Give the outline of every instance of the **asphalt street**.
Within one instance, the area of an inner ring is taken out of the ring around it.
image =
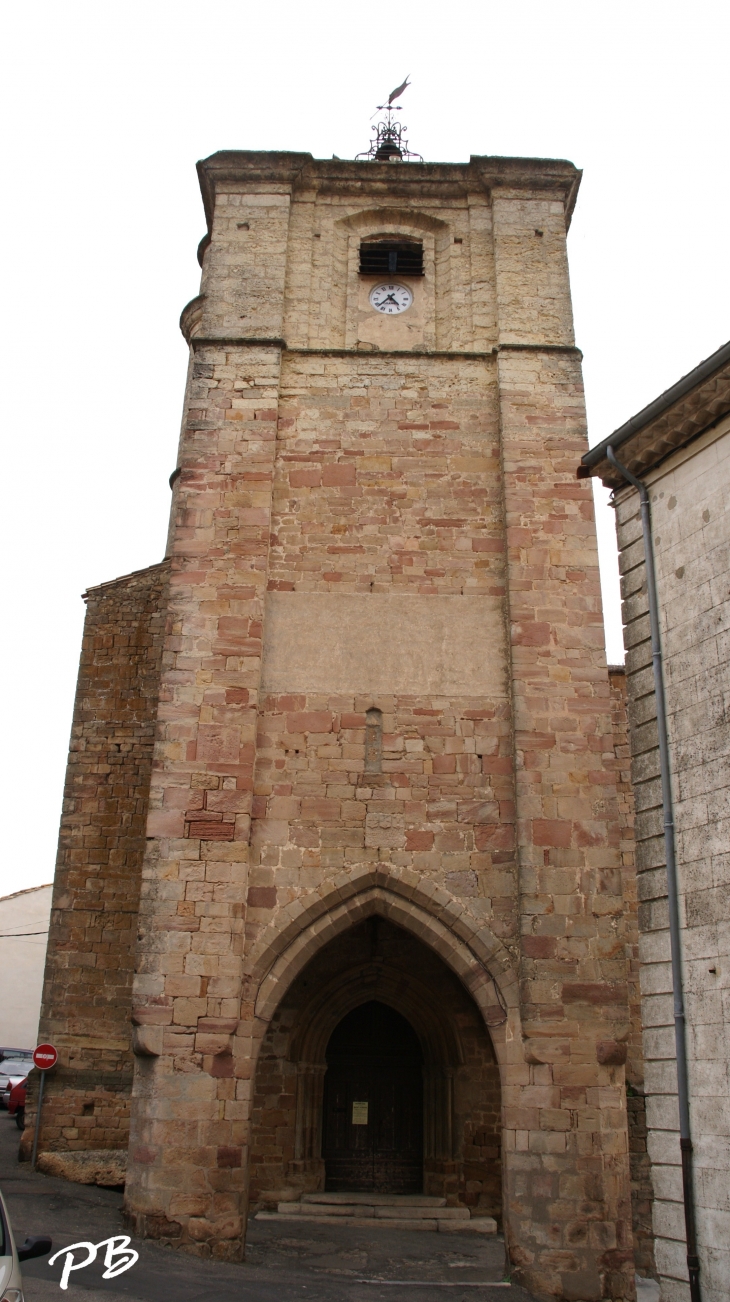
[[[62,1258],[50,1267],[46,1258],[29,1261],[23,1267],[25,1302],[59,1302],[76,1297],[81,1302],[191,1302],[209,1298],[242,1302],[285,1302],[312,1299],[323,1302],[475,1302],[479,1299],[532,1302],[531,1296],[515,1284],[506,1284],[503,1240],[475,1235],[383,1230],[373,1231],[340,1226],[297,1225],[250,1221],[246,1261],[235,1265],[207,1261],[145,1241],[131,1240],[140,1258],[128,1271],[109,1281],[102,1280],[102,1260],[72,1274],[66,1292],[60,1290]],[[122,1196],[119,1192],[75,1184],[29,1171],[29,1163],[17,1163],[18,1133],[13,1119],[0,1110],[0,1181],[17,1243],[34,1234],[51,1234],[54,1251],[81,1240],[97,1243],[124,1230],[121,1219]]]

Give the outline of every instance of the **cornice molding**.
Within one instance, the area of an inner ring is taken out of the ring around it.
[[[503,343],[486,350],[461,350],[398,349],[318,347],[309,348],[291,347],[282,338],[260,337],[225,337],[197,336],[193,334],[187,341],[194,350],[207,347],[215,348],[270,347],[295,355],[373,358],[393,356],[411,358],[445,358],[489,359],[511,352],[552,353],[572,355],[582,359],[582,351],[574,345],[541,343]],[[183,315],[198,304],[199,300],[193,300],[184,311]],[[185,332],[181,317],[181,329]]]
[[[377,199],[399,195],[429,199],[463,198],[475,190],[553,191],[562,200],[569,226],[582,173],[568,160],[493,157],[474,155],[466,163],[375,163],[371,161],[314,159],[309,153],[262,151],[220,151],[197,163],[197,167],[209,234],[211,230],[217,188],[229,186],[263,186],[275,192],[292,194],[295,190],[334,193]]]

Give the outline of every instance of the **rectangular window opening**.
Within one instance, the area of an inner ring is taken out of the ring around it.
[[[366,712],[365,747],[365,774],[378,774],[382,772],[382,712],[374,706]]]
[[[381,275],[391,277],[395,275],[410,276],[420,276],[424,275],[423,260],[423,245],[417,241],[368,240],[360,243],[360,263],[359,270],[361,275]]]

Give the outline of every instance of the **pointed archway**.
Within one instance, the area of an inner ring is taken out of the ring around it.
[[[320,947],[281,994],[262,1041],[255,1081],[252,1117],[250,1187],[253,1206],[272,1206],[303,1193],[323,1190],[328,1182],[354,1184],[364,1173],[342,1168],[359,1144],[367,1149],[373,1170],[362,1185],[365,1191],[380,1183],[380,1192],[406,1192],[403,1183],[478,1208],[482,1213],[501,1218],[501,1113],[499,1068],[482,1013],[462,983],[426,941],[373,912]],[[420,1058],[420,1090],[413,1090],[412,1062],[403,1065],[402,1087],[420,1111],[416,1122],[402,1111],[386,1122],[396,1128],[380,1142],[369,1128],[375,1118],[352,1105],[368,1103],[383,1112],[398,1064],[384,1062],[376,1047],[360,1056],[360,1098],[341,1088],[337,1105],[342,1110],[339,1136],[327,1133],[331,1089],[356,1080],[354,1061],[336,1063],[327,1049],[349,1017],[375,1002],[411,1027]],[[420,1172],[411,1169],[419,1148]]]
[[[522,1053],[515,1049],[519,1040],[519,994],[516,967],[507,949],[482,919],[473,916],[463,903],[441,888],[425,887],[417,875],[406,870],[398,872],[379,864],[337,882],[329,893],[315,896],[304,909],[299,900],[280,913],[274,924],[262,933],[247,962],[247,982],[258,1021],[268,1024],[283,992],[322,947],[360,921],[378,914],[425,941],[465,986],[482,1012],[500,1062],[522,1061]]]

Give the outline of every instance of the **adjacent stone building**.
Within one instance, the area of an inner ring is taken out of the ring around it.
[[[656,716],[639,494],[605,458],[609,443],[622,463],[649,487],[661,628],[678,861],[696,1207],[703,1302],[727,1302],[730,1273],[730,792],[730,525],[730,343],[725,345],[586,456],[583,463],[614,489],[622,584],[633,784],[635,793],[641,972],[648,1139],[653,1185],[657,1264],[664,1302],[685,1302],[689,1298],[681,1178],[672,984]]]
[[[322,1188],[435,1197],[503,1226],[515,1275],[541,1298],[632,1299],[634,1272],[625,1072],[641,1073],[631,1013],[636,967],[630,795],[614,739],[626,729],[606,672],[591,488],[574,477],[586,440],[580,354],[574,344],[565,237],[581,174],[568,162],[474,157],[466,164],[315,160],[307,154],[220,152],[198,166],[209,231],[201,246],[202,292],[182,313],[190,363],[166,560],[158,567],[91,591],[75,716],[42,1025],[62,1054],[42,1129],[46,1149],[130,1148],[125,1208],[136,1231],[214,1258],[241,1256],[247,1207],[273,1207]]]

